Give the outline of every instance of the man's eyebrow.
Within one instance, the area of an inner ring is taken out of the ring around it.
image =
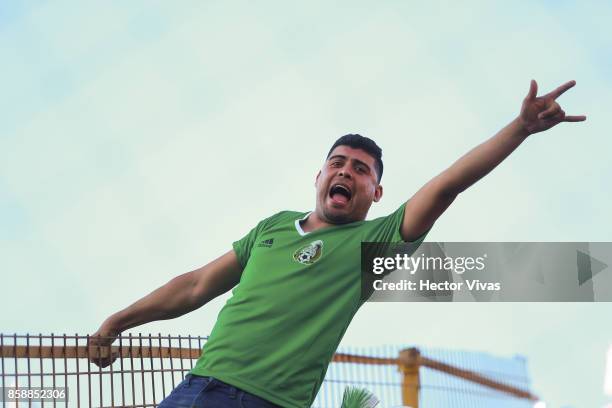
[[[353,158],[352,160],[359,164],[363,165],[364,166],[369,170],[371,170],[370,166],[366,163],[358,159]],[[336,158],[339,158],[345,160],[347,159],[347,157],[343,155],[333,155],[335,156],[330,156],[328,159],[328,161],[330,161]]]

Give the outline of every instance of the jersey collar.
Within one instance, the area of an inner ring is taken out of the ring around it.
[[[309,234],[309,232],[305,232],[302,228],[300,223],[302,222],[300,221],[305,221],[312,212],[313,211],[309,212],[303,217],[303,218],[295,220],[295,227],[300,236],[304,236],[308,234]]]

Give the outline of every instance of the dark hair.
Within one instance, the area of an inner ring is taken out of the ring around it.
[[[380,182],[383,173],[382,150],[373,140],[358,134],[348,134],[339,138],[332,146],[328,153],[327,158],[329,158],[333,150],[340,145],[345,145],[354,148],[363,150],[375,159],[375,164],[377,176],[377,181]]]

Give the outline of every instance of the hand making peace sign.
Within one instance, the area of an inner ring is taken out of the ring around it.
[[[531,80],[529,92],[523,102],[519,118],[526,131],[531,134],[546,130],[562,122],[577,122],[586,120],[586,116],[582,115],[576,116],[567,116],[556,100],[560,96],[566,91],[574,86],[576,82],[572,80],[562,85],[544,96],[537,97],[537,84],[535,80]]]

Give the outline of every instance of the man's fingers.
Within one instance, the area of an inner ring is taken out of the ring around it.
[[[536,81],[532,79],[530,84],[530,88],[527,97],[526,95],[526,100],[531,100],[529,101],[535,100],[535,99],[537,95],[537,89],[538,89]]]
[[[572,80],[560,86],[554,90],[550,92],[547,96],[554,98],[552,99],[556,99],[569,89],[576,85],[576,81]]]
[[[101,368],[105,368],[111,364],[111,362],[107,359],[96,359],[91,361],[97,366]]]
[[[116,352],[111,352],[110,356],[106,356],[98,357],[98,355],[102,355],[105,353],[95,354],[90,357],[90,361],[99,367],[104,368],[111,365],[118,357],[118,353]]]
[[[87,346],[88,348],[88,357],[90,361],[99,367],[104,368],[112,364],[117,359],[118,355],[117,351],[112,349],[111,345],[113,338],[107,336],[103,336],[96,334],[89,337]]]
[[[574,115],[572,116],[565,116],[564,121],[567,122],[578,122],[587,120],[585,115]]]
[[[101,359],[93,358],[91,360],[92,364],[93,363],[97,366],[102,368],[106,367]]]
[[[544,111],[539,113],[538,116],[539,119],[545,119],[554,116],[560,112],[561,108],[559,104],[557,103],[553,103],[549,108]]]

